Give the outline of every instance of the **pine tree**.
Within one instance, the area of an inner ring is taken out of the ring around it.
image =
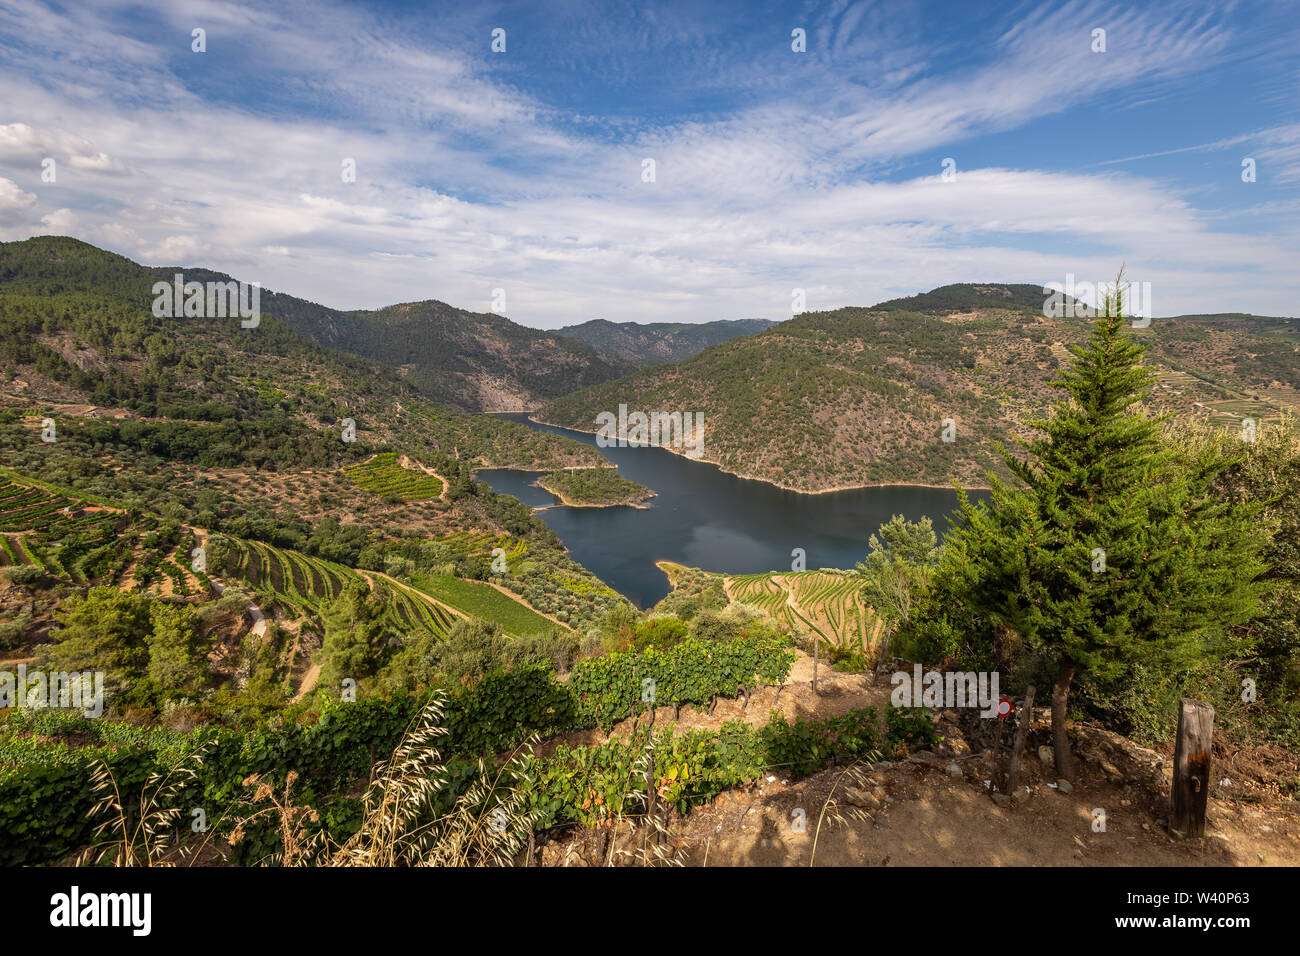
[[[201,633],[199,615],[193,605],[155,601],[150,606],[151,633],[147,641],[149,650],[148,675],[165,695],[184,695],[196,693],[209,678],[206,656],[210,642],[205,641]]]
[[[343,680],[350,679],[359,682],[375,673],[380,653],[390,634],[384,605],[373,597],[363,584],[355,583],[348,586],[328,607],[323,614],[324,634],[320,658],[322,662],[318,685],[334,693],[338,692]]]
[[[956,551],[966,563],[968,604],[1048,661],[1055,672],[1052,715],[1057,775],[1069,780],[1074,772],[1065,724],[1070,686],[1079,673],[1112,680],[1136,664],[1171,672],[1223,649],[1228,628],[1249,619],[1258,605],[1261,539],[1251,524],[1257,507],[1229,505],[1209,491],[1210,480],[1227,462],[1210,456],[1189,460],[1161,443],[1158,420],[1136,408],[1149,391],[1152,374],[1141,362],[1144,350],[1124,329],[1122,271],[1113,291],[1105,296],[1086,345],[1073,348],[1074,362],[1053,385],[1069,393],[1049,418],[1027,423],[1043,435],[1025,445],[1025,461],[998,447],[1003,459],[1025,487],[1017,490],[990,476],[995,490],[990,504],[976,507],[963,499],[963,527]]]

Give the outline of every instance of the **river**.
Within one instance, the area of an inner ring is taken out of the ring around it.
[[[867,553],[869,536],[895,513],[914,521],[928,515],[941,535],[958,500],[954,490],[907,486],[859,489],[821,494],[804,494],[723,473],[719,468],[654,447],[599,448],[624,476],[658,493],[645,510],[628,507],[582,508],[559,506],[559,498],[530,484],[542,473],[504,469],[483,469],[476,474],[496,491],[513,496],[533,507],[549,506],[538,515],[559,536],[575,560],[644,609],[666,596],[670,585],[654,561],[665,560],[712,571],[739,574],[792,569],[794,548],[804,550],[807,569],[828,568],[852,569]],[[524,413],[499,416],[595,446],[595,435],[530,422]],[[972,498],[987,497],[987,492],[972,492]]]

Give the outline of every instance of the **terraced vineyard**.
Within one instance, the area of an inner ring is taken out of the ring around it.
[[[105,584],[128,589],[143,588],[164,596],[204,594],[211,590],[208,574],[194,569],[191,556],[199,541],[193,529],[153,517],[88,504],[81,500],[0,474],[0,566],[38,565],[52,575],[79,585]],[[256,541],[225,537],[226,549],[207,570],[220,579],[246,583],[267,607],[278,604],[292,617],[319,618],[322,608],[352,580],[372,585],[374,579],[341,565]],[[420,595],[381,580],[376,585],[388,592],[396,623],[406,630],[426,630],[442,636],[458,614]]]
[[[880,636],[882,624],[862,602],[856,577],[847,572],[821,570],[790,573],[767,573],[729,577],[724,580],[732,600],[760,607],[779,621],[820,635],[822,639],[842,648],[871,646]]]
[[[0,565],[38,565],[52,575],[79,585],[106,584],[122,587],[142,587],[165,595],[189,595],[208,588],[206,576],[189,569],[189,554],[194,544],[193,534],[176,523],[94,504],[49,487],[0,474]]]
[[[436,498],[442,494],[443,484],[439,478],[420,471],[406,468],[399,464],[395,452],[377,454],[366,462],[348,467],[343,470],[345,475],[361,488],[382,496],[393,496],[405,501],[422,500]]]
[[[206,573],[191,563],[201,533],[176,522],[90,503],[68,494],[0,472],[0,566],[35,565],[78,586],[104,584],[127,589],[142,588],[164,596],[210,593],[210,575],[224,582],[243,582],[256,594],[263,609],[279,606],[289,617],[319,620],[326,605],[353,581],[383,593],[398,627],[407,632],[427,631],[442,637],[459,616],[475,616],[499,623],[508,634],[528,635],[547,630],[555,624],[523,603],[482,582],[443,576],[421,577],[418,587],[407,587],[380,573],[364,572],[292,550],[278,548],[259,541],[212,535],[205,550]],[[508,562],[522,559],[527,543],[499,533],[463,532],[447,537],[459,554],[505,548]]]
[[[499,623],[506,633],[517,636],[525,636],[543,632],[557,625],[552,621],[486,583],[441,575],[415,575],[411,581],[419,590],[468,615]]]
[[[319,619],[324,607],[352,582],[359,582],[386,592],[396,624],[407,631],[428,631],[442,637],[458,615],[446,608],[392,582],[384,576],[367,574],[333,562],[251,540],[223,538],[218,567],[211,568],[214,574],[246,583],[267,605],[278,604],[292,617]]]

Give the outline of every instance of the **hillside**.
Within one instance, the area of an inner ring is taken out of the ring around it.
[[[469,312],[434,300],[392,305],[378,310],[337,313],[302,311],[287,319],[296,329],[319,343],[375,359],[399,370],[405,379],[421,393],[441,403],[462,409],[491,412],[516,411],[573,389],[617,377],[636,366],[601,354],[589,345],[559,335],[520,326],[499,315]]]
[[[601,352],[624,359],[638,368],[662,363],[683,361],[708,347],[742,336],[753,335],[771,328],[776,322],[763,319],[744,319],[740,320],[721,320],[704,323],[616,323],[605,320],[594,320],[556,330],[556,334],[581,340]]]
[[[372,360],[399,372],[415,392],[447,406],[466,411],[513,411],[586,385],[612,378],[636,368],[635,364],[601,354],[585,343],[518,325],[499,315],[469,312],[434,300],[393,305],[379,310],[342,311],[265,288],[261,292],[261,309],[313,344]],[[94,290],[148,305],[152,300],[149,290],[153,283],[183,273],[187,281],[225,282],[237,277],[197,267],[146,267],[68,237],[38,237],[22,242],[0,244],[0,283],[9,293],[52,294],[74,289]]]
[[[559,441],[497,418],[470,415],[428,402],[412,383],[377,361],[319,345],[292,328],[304,313],[320,307],[264,289],[260,325],[245,330],[237,319],[156,318],[150,311],[153,283],[173,276],[175,269],[150,269],[72,238],[44,237],[0,245],[0,393],[27,403],[53,402],[128,420],[178,420],[216,424],[274,421],[274,429],[301,439],[322,429],[338,430],[344,417],[356,421],[358,441],[398,442],[416,453],[445,453],[469,465],[542,468],[600,464],[599,456],[579,443]],[[226,277],[204,270],[186,270],[186,280],[215,281]]]
[[[150,311],[156,272],[76,240],[49,238],[0,245],[0,448],[13,487],[3,484],[3,564],[38,567],[44,572],[0,601],[0,617],[27,620],[15,637],[26,652],[46,644],[52,614],[85,590],[100,587],[187,601],[205,609],[220,596],[218,581],[245,586],[284,638],[269,669],[277,682],[296,683],[321,645],[327,607],[350,584],[369,592],[388,628],[441,637],[449,621],[475,615],[514,635],[596,618],[623,600],[568,558],[555,535],[523,506],[472,479],[474,468],[489,466],[552,469],[596,466],[604,459],[588,446],[489,416],[468,414],[429,402],[397,373],[374,361],[311,343],[267,306],[288,301],[265,295],[259,325],[244,329],[237,318],[159,318]],[[200,545],[208,550],[206,575],[190,568],[190,553]],[[248,630],[231,623],[235,650]],[[421,574],[434,584],[424,591],[411,580]]]
[[[984,485],[983,469],[1002,470],[993,443],[1027,435],[1019,424],[1044,412],[1052,392],[1047,382],[1086,333],[1086,319],[1044,317],[1041,286],[984,284],[951,286],[873,307],[803,314],[762,333],[713,346],[681,363],[646,370],[548,402],[537,413],[539,421],[594,432],[596,414],[626,405],[631,410],[704,412],[707,427],[702,458],[730,472],[803,492],[888,483]],[[1155,408],[1235,423],[1248,414],[1264,420],[1300,406],[1300,325],[1294,319],[1156,319],[1148,329],[1134,329],[1160,376],[1151,400]],[[943,441],[945,418],[954,422],[953,442]]]

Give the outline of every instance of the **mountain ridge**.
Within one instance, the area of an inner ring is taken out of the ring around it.
[[[712,345],[742,336],[756,334],[777,325],[777,321],[762,319],[735,319],[696,323],[655,322],[649,323],[627,322],[616,323],[605,319],[594,319],[586,322],[557,329],[556,334],[580,340],[605,353],[617,356],[640,367],[667,362],[681,361]]]
[[[736,475],[807,493],[887,484],[988,486],[985,473],[1007,474],[995,447],[1031,437],[1023,423],[1044,414],[1058,393],[1048,385],[1088,332],[1087,318],[1044,316],[1041,285],[956,284],[878,306],[802,314],[762,333],[713,346],[682,362],[643,370],[547,402],[532,413],[538,422],[591,431],[597,415],[623,406],[645,412],[704,412],[708,426],[702,459]],[[1300,323],[1278,318],[1255,323],[1190,321],[1173,318],[1135,327],[1133,335],[1149,346],[1158,377],[1150,399],[1154,409],[1206,416],[1230,425],[1247,416],[1266,418],[1300,410]]]

